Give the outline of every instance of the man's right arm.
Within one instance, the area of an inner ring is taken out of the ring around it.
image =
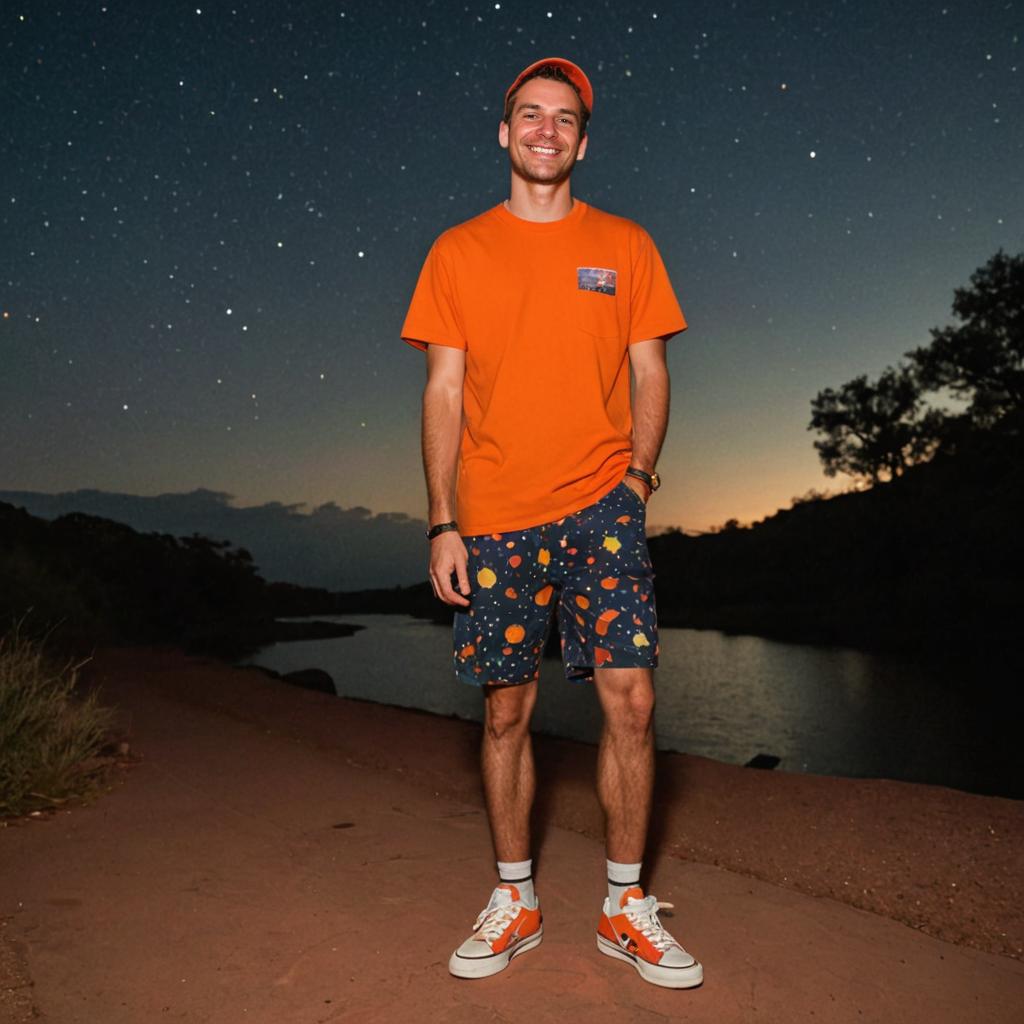
[[[439,345],[429,345],[427,349],[427,380],[423,395],[422,434],[422,451],[428,498],[428,526],[455,520],[455,487],[459,450],[463,425],[463,391],[465,371],[465,350]],[[469,585],[467,571],[468,553],[458,532],[447,531],[430,540],[430,578],[435,595],[448,604],[468,606]],[[454,572],[458,578],[458,593],[452,588],[451,577]]]

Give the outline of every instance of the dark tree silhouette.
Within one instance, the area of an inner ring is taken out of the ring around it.
[[[737,531],[744,528],[737,518],[731,518],[720,526],[712,529],[712,532],[716,533],[721,532],[723,533]]]
[[[863,374],[838,389],[825,389],[813,399],[810,428],[825,435],[814,444],[828,476],[844,473],[876,483],[900,476],[910,466],[928,460],[941,447],[950,454],[986,431],[999,427],[1005,435],[1020,430],[1024,416],[1024,253],[1012,257],[1000,250],[972,275],[970,286],[954,291],[953,313],[961,324],[931,330],[932,342],[907,353],[909,364],[886,369],[874,384]],[[922,397],[929,392],[944,392],[969,403],[963,412],[927,407]]]
[[[974,428],[989,429],[1011,414],[1020,412],[1024,395],[1024,253],[1011,257],[1001,250],[972,275],[970,287],[956,289],[952,310],[961,325],[931,329],[932,343],[907,353],[923,389],[929,391],[945,389],[970,402],[966,415]]]
[[[943,416],[934,410],[922,411],[921,390],[913,372],[903,366],[887,368],[873,384],[862,374],[838,389],[826,388],[812,400],[812,418],[808,428],[822,433],[825,437],[814,442],[828,477],[843,473],[876,483],[900,476],[909,466],[930,458],[941,436]]]

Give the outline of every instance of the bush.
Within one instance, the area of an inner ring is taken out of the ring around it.
[[[23,635],[19,622],[0,641],[0,815],[19,815],[89,794],[100,781],[108,762],[99,758],[112,722],[113,710],[100,706],[96,690],[81,700],[74,695],[78,672],[84,662],[56,662],[40,640]]]

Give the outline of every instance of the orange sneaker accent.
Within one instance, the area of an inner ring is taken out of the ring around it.
[[[514,957],[533,948],[540,943],[543,933],[542,915],[539,906],[530,909],[522,903],[517,886],[506,882],[495,889],[488,904],[478,917],[472,934],[452,955],[449,962],[449,972],[455,976],[466,978],[488,977],[503,970]]]
[[[613,913],[610,901],[606,898],[597,929],[597,944],[600,952],[632,964],[644,980],[663,987],[678,988],[695,987],[703,982],[703,968],[663,927],[658,917],[658,909],[671,908],[672,904],[660,903],[652,896],[645,896],[640,887],[632,887],[623,893],[617,913]]]
[[[625,907],[630,899],[641,900],[645,898],[643,891],[640,887],[634,886],[625,891],[620,898],[619,905],[620,910]]]

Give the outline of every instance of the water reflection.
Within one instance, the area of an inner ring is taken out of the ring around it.
[[[1011,718],[999,679],[972,679],[963,667],[939,671],[896,656],[880,656],[843,648],[815,647],[707,631],[664,629],[661,635],[661,666],[657,673],[658,703],[656,728],[659,748],[681,750],[741,765],[760,752],[780,756],[782,770],[934,782],[977,791],[1023,796],[1019,747],[1011,733]],[[451,670],[449,629],[402,616],[344,616],[344,620],[368,627],[350,638],[280,644],[259,652],[251,661],[281,672],[318,666],[330,673],[340,694],[481,720],[481,692],[455,680]],[[566,684],[558,662],[544,661],[534,725],[537,730],[594,742],[600,733],[600,713],[589,684]]]

